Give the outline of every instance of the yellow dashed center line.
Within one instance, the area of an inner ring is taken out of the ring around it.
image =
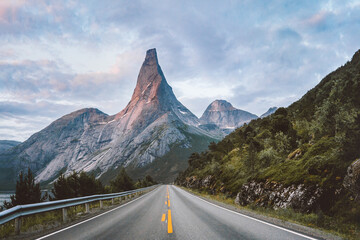
[[[165,205],[169,206],[168,207],[167,224],[168,222],[168,233],[173,233],[173,229],[172,222],[170,206],[170,199],[168,185],[167,187],[166,198],[167,200],[165,201]],[[166,214],[162,214],[162,216],[161,221],[164,222],[166,217]]]
[[[168,209],[168,233],[173,233],[172,221],[171,216],[171,211],[172,210]]]
[[[166,188],[166,198],[165,205],[169,206],[168,207],[168,214],[167,219],[168,221],[167,220],[168,226],[168,233],[173,233],[172,222],[171,218],[170,201],[169,187],[167,185]],[[164,222],[166,217],[166,213],[164,213],[161,217],[161,221]]]

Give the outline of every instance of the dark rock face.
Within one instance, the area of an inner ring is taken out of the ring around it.
[[[360,159],[358,159],[355,161],[348,167],[346,176],[345,177],[343,182],[343,186],[353,194],[354,194],[355,198],[355,200],[360,200]]]
[[[274,209],[283,209],[290,208],[308,213],[317,209],[324,195],[324,189],[318,186],[307,186],[302,184],[286,186],[280,183],[270,181],[262,182],[250,181],[250,182],[243,184],[236,196],[235,203],[244,206],[251,204],[264,207],[270,207]],[[206,190],[211,194],[216,194],[217,192],[228,193],[223,183],[219,184],[216,184],[215,176],[209,175],[203,178],[199,178],[198,176],[193,176],[185,178],[183,182],[176,182],[180,185],[189,188]]]
[[[258,118],[258,116],[242,110],[234,108],[230,103],[224,100],[216,100],[210,104],[205,111],[200,119],[200,123],[204,125],[214,124],[223,130],[227,130],[227,134],[236,128],[241,126],[245,123],[247,123],[254,119]]]
[[[186,182],[182,185],[188,188],[191,188],[196,189],[200,188],[201,184],[201,182],[196,176],[193,176],[186,178]]]
[[[323,189],[317,186],[305,186],[304,184],[285,186],[279,183],[273,182],[258,182],[252,181],[247,183],[242,186],[235,199],[235,203],[244,206],[250,204],[255,204],[259,206],[267,206],[272,207],[275,209],[284,208],[291,208],[305,212],[309,212],[315,210],[318,206],[318,202],[323,193]]]

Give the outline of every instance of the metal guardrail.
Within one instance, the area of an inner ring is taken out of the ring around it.
[[[20,205],[11,208],[4,211],[0,212],[0,225],[15,219],[15,232],[18,234],[20,231],[20,224],[19,217],[55,210],[62,209],[63,221],[66,222],[67,220],[67,208],[78,205],[85,204],[85,212],[89,213],[89,203],[96,201],[100,201],[100,208],[104,207],[103,206],[102,201],[112,199],[113,204],[115,198],[125,197],[125,201],[130,194],[130,198],[152,188],[156,188],[158,185],[148,187],[119,193],[103,194],[95,195],[75,198],[53,201],[32,204]]]

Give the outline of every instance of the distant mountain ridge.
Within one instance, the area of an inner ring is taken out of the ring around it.
[[[200,119],[201,126],[200,127],[207,130],[215,132],[221,130],[224,136],[230,133],[236,129],[236,128],[240,127],[246,123],[248,123],[252,120],[259,118],[258,116],[249,112],[233,107],[231,103],[225,100],[215,100],[209,105],[203,114]],[[277,107],[272,107],[265,113],[261,117],[261,118],[269,115],[276,111]]]
[[[275,113],[278,108],[276,107],[272,107],[268,109],[267,112],[266,112],[259,117],[262,118],[263,118],[268,116],[274,113]]]
[[[198,127],[200,123],[196,116],[177,100],[171,88],[168,84],[158,62],[157,54],[155,49],[151,49],[146,52],[146,56],[139,73],[136,86],[132,97],[127,106],[116,115],[110,116],[97,109],[91,108],[82,109],[66,115],[55,121],[43,130],[34,134],[27,140],[21,144],[0,154],[0,189],[11,188],[15,183],[18,172],[29,167],[36,173],[36,179],[43,184],[51,183],[61,172],[82,171],[91,172],[104,181],[109,181],[117,172],[120,166],[125,166],[134,179],[139,178],[146,174],[150,174],[159,181],[171,181],[178,172],[186,168],[188,155],[192,152],[205,150],[210,142],[219,140],[214,135]]]
[[[242,124],[247,123],[254,119],[258,118],[258,116],[243,110],[238,109],[234,107],[230,103],[225,100],[215,100],[209,105],[203,114],[200,119],[200,124],[213,124],[217,125],[220,129],[229,129],[233,130],[238,127],[244,125]]]

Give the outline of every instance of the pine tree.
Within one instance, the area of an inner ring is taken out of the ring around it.
[[[84,172],[79,173],[73,172],[70,176],[66,177],[62,174],[59,176],[58,180],[54,183],[54,187],[52,191],[54,196],[51,200],[56,200],[86,196],[103,193],[106,191],[100,181],[96,179],[93,175],[88,175]]]
[[[16,184],[16,188],[15,195],[11,195],[10,198],[11,198],[11,202],[4,202],[4,208],[10,208],[19,205],[29,204],[34,203],[38,203],[44,201],[44,200],[41,196],[41,192],[40,187],[38,183],[36,185],[34,177],[30,169],[31,168],[28,168],[28,172],[24,176],[23,172],[20,172],[19,177]]]
[[[89,175],[84,172],[81,172],[79,178],[79,186],[80,184],[79,194],[82,196],[86,196],[103,193],[104,192],[104,188],[100,180],[96,179],[95,179],[94,175]]]
[[[73,197],[72,195],[72,191],[71,191],[66,178],[65,177],[62,173],[54,184],[54,189],[53,187],[52,192],[54,196],[52,199],[52,200],[56,200],[65,199]]]
[[[127,174],[124,168],[121,168],[120,172],[114,180],[110,182],[110,184],[112,192],[118,192],[130,190],[135,189],[134,184],[132,180]]]

